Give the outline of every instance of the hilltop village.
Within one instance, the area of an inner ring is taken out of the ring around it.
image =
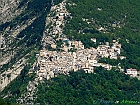
[[[80,69],[82,69],[86,71],[84,72],[90,73],[94,73],[94,68],[100,66],[110,71],[113,67],[117,67],[121,70],[120,71],[124,72],[124,69],[119,66],[120,65],[113,66],[109,64],[99,63],[97,61],[101,58],[106,58],[110,57],[110,59],[118,59],[118,58],[122,59],[126,59],[126,57],[124,56],[120,56],[121,50],[121,45],[117,40],[113,40],[111,47],[109,42],[106,42],[106,44],[99,45],[97,48],[87,48],[85,49],[83,44],[81,41],[75,40],[69,40],[62,32],[63,28],[65,25],[67,18],[72,18],[70,13],[67,11],[66,6],[66,2],[64,1],[58,5],[53,6],[51,9],[51,13],[47,16],[46,21],[46,27],[48,27],[44,32],[42,43],[44,49],[40,51],[37,55],[37,61],[36,66],[40,69],[36,72],[38,76],[36,79],[39,80],[48,79],[57,76],[57,74],[64,73],[62,74],[67,74],[72,70],[76,71]],[[128,74],[132,76],[133,77],[135,77],[140,74],[138,70],[130,68],[132,69],[127,69],[126,74]],[[54,50],[59,46],[57,46],[57,41],[61,41],[62,43],[60,47],[61,51]],[[54,49],[51,51],[47,50],[46,46],[49,46],[49,48]],[[92,38],[91,40],[95,43],[96,43],[96,38]],[[74,4],[68,4],[71,5],[76,5]],[[34,65],[33,68],[35,67]]]

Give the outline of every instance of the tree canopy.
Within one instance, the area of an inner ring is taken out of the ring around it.
[[[122,45],[123,53],[121,54],[127,57],[126,62],[127,63],[126,68],[135,68],[140,69],[140,54],[139,56],[140,48],[140,1],[138,0],[111,0],[69,0],[69,3],[73,4],[74,3],[76,4],[72,5],[67,5],[67,10],[71,13],[72,17],[72,19],[68,21],[65,28],[64,27],[64,32],[69,38],[73,38],[82,41],[86,48],[92,47],[96,47],[99,43],[100,42],[105,43],[103,42],[108,42],[112,43],[113,38],[114,39],[119,39],[119,41]],[[96,44],[91,41],[90,38],[97,38],[97,42]],[[100,29],[101,27],[105,29],[104,31],[99,31],[96,29]]]
[[[43,82],[45,83],[40,83],[38,87],[38,91],[37,93],[38,97],[36,101],[36,102],[41,104],[42,105],[46,104],[53,105],[93,105],[93,101],[96,100],[101,100],[112,101],[115,103],[110,105],[115,105],[116,100],[117,101],[121,102],[123,100],[140,101],[139,97],[140,95],[140,81],[135,78],[130,78],[129,76],[119,72],[120,71],[112,71],[114,70],[108,71],[105,70],[101,67],[95,69],[95,73],[86,73],[82,70],[75,72],[70,72],[70,74],[69,76],[65,75],[61,75],[48,81]],[[98,103],[99,105],[102,103]]]

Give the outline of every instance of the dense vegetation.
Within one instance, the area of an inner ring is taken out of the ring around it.
[[[20,105],[15,103],[6,102],[0,97],[0,105]]]
[[[139,81],[135,78],[130,78],[129,76],[119,72],[120,71],[116,71],[110,70],[112,71],[107,71],[100,67],[98,68],[96,68],[95,73],[86,73],[82,70],[75,72],[70,72],[70,74],[69,76],[65,75],[61,75],[48,81],[43,82],[45,83],[40,83],[37,94],[38,96],[36,102],[41,103],[41,105],[44,105],[48,103],[50,105],[91,105],[95,104],[92,102],[95,100],[102,100],[115,101],[113,102],[120,101],[120,102],[123,100],[140,101],[140,81]],[[107,105],[104,103],[97,103],[97,105],[104,104],[102,105]],[[109,104],[112,105],[117,105],[115,104]],[[118,105],[120,105],[119,102]],[[129,105],[128,102],[127,105]],[[134,104],[137,105],[139,104]]]
[[[125,62],[126,64],[126,68],[135,68],[140,69],[140,54],[139,56],[140,48],[140,1],[138,0],[124,0],[126,1],[118,0],[69,0],[70,3],[76,3],[73,6],[69,5],[67,7],[73,18],[69,20],[65,28],[64,27],[64,32],[68,37],[80,40],[84,43],[85,47],[91,47],[89,46],[95,47],[100,43],[98,42],[102,42],[102,44],[107,41],[111,43],[113,39],[119,39],[119,40],[122,45],[123,50],[122,55],[124,55],[128,58]],[[98,28],[102,27],[106,29],[104,32],[99,32],[95,29],[100,29]],[[97,42],[96,44],[91,41],[90,42],[90,38],[97,38]],[[84,19],[88,19],[87,21],[83,21],[82,18]],[[89,25],[87,22],[90,22]]]

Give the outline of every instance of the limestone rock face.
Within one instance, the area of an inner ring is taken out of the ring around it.
[[[9,86],[12,81],[15,83],[19,80],[16,79],[22,76],[21,80],[25,78],[25,76],[27,77],[32,76],[35,71],[31,74],[28,70],[32,69],[33,65],[36,60],[36,54],[41,47],[41,42],[43,34],[44,28],[45,30],[46,17],[51,7],[51,0],[0,0],[0,92],[5,89],[5,87]],[[3,97],[7,96],[6,95],[6,93],[5,96],[1,96]]]
[[[27,7],[27,3],[23,4],[25,5],[20,6],[20,3],[23,1],[21,0],[0,0],[0,69],[1,67],[1,66],[8,63],[11,58],[14,54],[14,49],[12,52],[12,49],[9,45],[14,41],[14,37],[13,37],[14,35],[15,36],[20,33],[24,28],[25,30],[25,25],[20,23],[14,26],[15,27],[10,27],[10,25],[5,23],[9,23],[23,12]],[[12,35],[12,38],[11,36],[9,35]],[[11,49],[11,51],[9,50]]]
[[[24,54],[21,51],[25,52],[23,51],[29,50],[25,47],[26,42],[21,44],[17,44],[25,38],[17,38],[17,34],[18,35],[29,26],[33,23],[37,16],[31,16],[27,18],[23,19],[20,19],[30,15],[31,11],[27,12],[26,11],[28,4],[31,0],[27,0],[25,3],[26,0],[0,0],[0,78],[0,91],[2,90],[12,81],[18,76],[19,76],[21,71],[24,67],[26,63],[26,59],[25,58],[28,53]]]
[[[15,17],[22,13],[22,10],[23,12],[25,7],[18,8],[19,4],[20,4],[21,0],[0,0],[0,24],[7,22],[11,20]]]

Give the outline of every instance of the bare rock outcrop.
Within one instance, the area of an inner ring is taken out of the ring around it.
[[[11,21],[13,18],[21,14],[23,10],[24,11],[26,7],[26,5],[25,5],[20,8],[17,7],[20,5],[21,0],[0,0],[0,24],[4,24],[3,23]]]

